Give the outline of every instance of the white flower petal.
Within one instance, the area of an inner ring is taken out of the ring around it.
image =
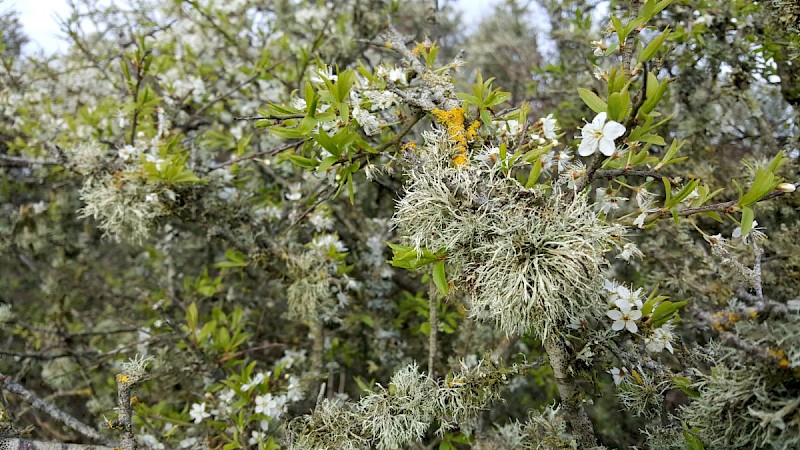
[[[593,154],[597,149],[597,139],[594,137],[585,133],[584,132],[583,138],[579,146],[578,151],[579,156],[589,156]]]
[[[606,136],[603,136],[599,142],[599,148],[600,152],[606,156],[611,156],[615,153],[616,149],[616,145],[615,145],[613,140]]]
[[[611,310],[607,312],[607,317],[608,317],[613,320],[617,321],[621,320],[623,316],[621,312],[617,310]]]
[[[593,119],[592,124],[597,130],[602,129],[607,117],[607,113],[605,112],[601,112]]]
[[[612,330],[617,331],[618,331],[622,330],[625,326],[625,322],[621,321],[615,321],[612,325]]]
[[[637,324],[631,321],[629,321],[625,323],[626,328],[632,333],[636,333],[638,330]]]
[[[624,134],[626,130],[625,126],[615,121],[609,121],[603,128],[603,136],[612,140],[612,141],[618,138]]]

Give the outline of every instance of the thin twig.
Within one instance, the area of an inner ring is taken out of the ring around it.
[[[429,334],[428,351],[429,355],[428,364],[428,375],[431,379],[435,377],[435,364],[437,349],[437,339],[438,323],[437,304],[438,292],[435,285],[431,280],[429,291],[428,299],[429,307]]]
[[[724,202],[692,208],[686,208],[675,212],[675,215],[684,217],[700,213],[716,211],[717,212],[728,212],[738,207],[738,200],[732,200],[730,201]],[[672,212],[668,210],[661,210],[647,216],[644,223],[648,223],[672,214]],[[787,194],[787,192],[776,190],[761,198],[758,202],[761,202]],[[800,182],[794,184],[795,188],[800,188]]]
[[[273,156],[281,152],[297,146],[303,144],[306,140],[297,140],[285,144],[278,147],[244,156],[221,163],[210,168],[209,171],[214,170],[231,165],[244,161],[250,160],[267,155]]]
[[[60,161],[45,159],[32,159],[21,157],[0,154],[0,167],[22,167],[36,165],[43,165],[47,166],[56,165],[61,165]]]
[[[762,264],[763,249],[759,246],[755,237],[751,237],[754,252],[755,262],[752,270],[753,274],[753,286],[760,303],[763,302],[762,269],[761,262]]]

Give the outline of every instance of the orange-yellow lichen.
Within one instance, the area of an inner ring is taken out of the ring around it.
[[[453,164],[457,167],[459,167],[463,165],[468,163],[468,158],[464,155],[460,153],[453,157]]]
[[[478,119],[472,122],[472,123],[468,128],[466,132],[466,137],[469,142],[472,142],[478,135],[478,130],[480,127],[481,123]]]
[[[768,352],[769,356],[770,356],[778,361],[778,365],[783,369],[788,369],[790,364],[785,352],[781,349],[769,349]]]
[[[417,148],[417,144],[413,141],[409,141],[401,147],[401,151],[411,151],[416,152]]]
[[[631,376],[634,378],[637,384],[641,385],[643,384],[643,380],[641,376],[636,370],[632,370],[631,372]]]
[[[129,383],[130,381],[129,377],[127,375],[123,374],[118,374],[116,378],[117,382],[120,383]]]
[[[135,396],[131,396],[130,400],[130,404],[132,405],[136,405],[138,402],[139,401],[137,396],[133,395]]]
[[[725,330],[730,330],[735,323],[741,320],[741,316],[735,312],[726,312],[723,311],[712,314],[711,326],[716,330],[720,331]]]
[[[450,388],[456,387],[464,384],[465,380],[464,378],[454,378],[453,380],[449,380],[446,382],[446,386]]]
[[[453,165],[460,166],[468,162],[467,153],[468,148],[467,143],[467,131],[465,128],[465,117],[463,108],[458,107],[448,111],[442,110],[436,107],[432,112],[437,118],[439,123],[447,127],[448,134],[450,138],[456,145],[456,154],[453,158]]]

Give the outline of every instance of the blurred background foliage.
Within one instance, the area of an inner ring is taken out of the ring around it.
[[[569,0],[503,1],[470,30],[450,1],[421,1],[350,0],[332,3],[294,0],[216,2],[196,0],[101,2],[76,0],[61,25],[70,45],[64,53],[49,56],[24,53],[27,37],[12,9],[0,14],[0,304],[11,306],[0,318],[0,372],[91,425],[113,414],[118,363],[138,353],[154,357],[151,372],[138,390],[137,426],[168,448],[189,447],[204,439],[213,449],[225,443],[222,430],[198,429],[189,416],[190,405],[219,396],[225,381],[262,372],[271,380],[265,393],[285,389],[294,374],[308,386],[302,400],[290,404],[286,418],[305,413],[314,405],[320,380],[326,381],[326,396],[346,395],[357,398],[364,387],[386,382],[399,366],[427,359],[427,282],[383,263],[390,255],[382,242],[393,240],[390,219],[404,180],[387,170],[368,181],[361,172],[354,178],[356,201],[331,196],[313,176],[283,161],[279,153],[287,144],[268,131],[237,118],[258,116],[268,103],[289,103],[321,61],[342,68],[396,63],[396,55],[372,42],[390,23],[413,41],[436,40],[442,62],[459,56],[467,63],[456,77],[465,91],[479,72],[512,95],[498,110],[530,103],[533,118],[553,113],[570,141],[592,114],[576,96],[578,87],[601,89],[593,73],[604,63],[588,43],[608,35],[608,15],[626,16],[627,2]],[[800,103],[800,43],[797,6],[793,1],[676,1],[656,19],[656,28],[670,27],[669,51],[648,63],[647,68],[670,78],[667,136],[686,140],[687,162],[664,171],[669,177],[700,177],[722,192],[720,200],[736,199],[735,179],[743,186],[750,177],[741,161],[765,162],[782,149],[791,158],[782,175],[791,181],[800,178],[797,107]],[[157,216],[141,243],[115,239],[82,215],[82,185],[123,148],[147,146],[165,136],[171,151],[187,156],[186,167],[206,182],[165,184],[159,195],[175,195],[168,214]],[[730,267],[720,265],[692,225],[663,220],[653,229],[632,234],[646,258],[614,265],[614,276],[641,286],[660,286],[661,292],[677,299],[692,299],[692,308],[721,309],[741,286]],[[460,358],[476,359],[493,352],[512,362],[540,355],[540,342],[525,336],[510,339],[485,324],[470,321],[458,300],[439,304],[439,374],[457,368]],[[765,228],[764,289],[781,301],[797,298],[800,273],[800,198],[795,195],[757,205],[758,226]],[[595,403],[588,408],[603,443],[622,448],[643,444],[646,420],[621,413],[610,377],[596,376],[583,386]],[[482,415],[483,428],[526,418],[528,410],[552,404],[557,395],[549,366],[513,380],[505,397]],[[319,270],[331,272],[336,299],[322,325],[289,315],[286,291]],[[5,393],[6,423],[44,440],[79,441],[83,438]],[[328,232],[342,245],[323,247],[325,266],[298,267],[294,262],[314,239]],[[697,217],[696,222],[705,232],[730,236],[734,225]],[[705,342],[713,335],[707,329],[679,326],[678,331],[687,342]],[[254,423],[240,422],[243,443],[255,428]],[[276,422],[267,428],[278,443],[281,432]],[[397,132],[405,118],[400,116],[389,134]],[[649,188],[664,195],[659,179]],[[622,213],[636,210],[630,201]]]

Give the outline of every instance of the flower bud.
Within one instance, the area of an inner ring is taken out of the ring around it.
[[[776,189],[785,193],[790,193],[795,192],[796,188],[795,184],[789,183],[780,183],[776,188]]]

